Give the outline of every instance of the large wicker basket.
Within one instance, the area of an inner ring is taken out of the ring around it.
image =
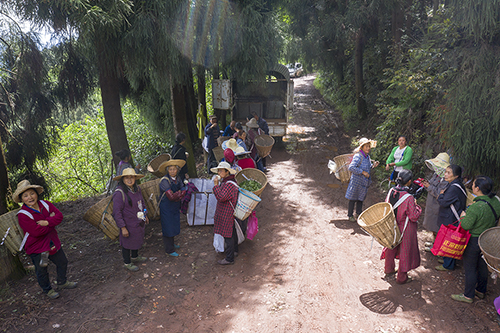
[[[83,219],[87,221],[103,232],[108,237],[113,240],[117,238],[119,234],[119,230],[114,219],[112,215],[113,207],[112,196],[108,196],[103,199],[94,205],[84,214]]]
[[[147,217],[151,220],[157,220],[160,218],[158,204],[158,200],[160,195],[160,191],[159,186],[161,179],[159,178],[157,179],[151,180],[139,185],[141,189],[142,195],[146,204],[147,212]]]
[[[260,197],[260,196],[267,184],[268,180],[267,181],[267,176],[261,171],[257,169],[249,168],[240,171],[235,175],[235,179],[238,185],[246,180],[252,180],[256,181],[262,185],[262,186],[259,190],[255,191],[253,191],[254,194]]]
[[[147,169],[148,171],[157,177],[160,178],[164,176],[164,174],[158,171],[159,166],[164,162],[165,162],[171,159],[171,158],[170,154],[161,154],[149,162]]]
[[[269,135],[263,134],[256,137],[255,136],[254,143],[256,148],[261,158],[264,158],[269,155],[275,142],[274,138]]]
[[[17,217],[17,212],[21,209],[16,209],[0,216],[0,243],[4,243],[9,250],[13,255],[17,255],[20,251],[19,250],[24,236],[24,232],[19,225]]]
[[[335,174],[339,180],[343,183],[349,182],[351,176],[351,172],[348,169],[349,165],[351,162],[354,155],[355,154],[343,154],[345,155],[341,155],[334,157],[334,161],[337,165],[337,172],[335,172]]]
[[[228,140],[232,138],[229,136],[219,136],[217,140],[218,146],[221,146],[223,142]]]
[[[224,154],[223,150],[221,146],[217,146],[218,147],[214,147],[212,150],[217,161],[219,162],[224,158]]]
[[[371,206],[360,214],[357,221],[359,226],[372,236],[383,246],[390,249],[395,248],[400,242],[401,235],[398,227],[396,221],[392,206],[390,203],[382,202]]]
[[[488,267],[491,272],[496,271],[494,272],[500,273],[500,227],[493,227],[485,231],[479,236],[478,243]]]

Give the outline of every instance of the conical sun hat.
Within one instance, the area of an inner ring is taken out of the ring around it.
[[[126,176],[133,176],[137,179],[140,179],[144,177],[145,176],[141,174],[137,174],[133,168],[127,168],[123,170],[122,174],[113,178],[113,180],[118,181],[122,180],[120,179]]]
[[[230,172],[229,173],[233,175],[236,174],[236,170],[232,169],[230,164],[226,162],[220,162],[217,167],[211,168],[211,172],[216,173],[218,173],[218,169],[225,169]]]
[[[172,159],[162,163],[158,168],[158,172],[163,173],[161,174],[166,174],[166,169],[170,166],[177,166],[180,168],[182,168],[186,163],[186,161],[185,160],[177,159]]]
[[[33,185],[27,180],[21,180],[23,181],[19,182],[15,191],[12,196],[13,201],[17,203],[21,203],[22,201],[20,197],[20,195],[29,189],[33,189],[36,190],[37,194],[39,195],[44,192],[44,190],[42,186],[38,185]]]

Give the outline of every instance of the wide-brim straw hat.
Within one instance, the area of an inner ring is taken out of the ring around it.
[[[440,169],[446,169],[450,164],[450,157],[447,153],[443,152],[444,153],[439,153],[435,158],[431,159],[425,161],[426,166],[430,169],[436,172],[441,170],[436,170],[436,167]]]
[[[113,180],[118,181],[122,180],[120,179],[126,176],[133,176],[137,179],[140,179],[144,177],[145,176],[141,174],[137,174],[133,168],[127,168],[123,170],[122,174],[113,178]]]
[[[29,181],[27,180],[21,180],[23,181],[19,182],[15,191],[12,196],[13,201],[17,203],[21,203],[22,201],[20,197],[20,195],[29,189],[33,189],[36,190],[37,194],[39,195],[44,192],[44,190],[42,186],[38,185],[31,185]]]
[[[365,144],[370,143],[371,147],[371,148],[375,148],[377,144],[377,141],[365,138],[361,138],[359,141],[358,149],[360,150]]]
[[[250,128],[259,128],[259,126],[255,118],[252,118],[251,120],[246,123],[246,126]]]
[[[230,164],[226,162],[220,162],[217,167],[211,168],[211,172],[216,173],[218,172],[218,169],[225,169],[230,172],[229,173],[233,175],[236,174],[236,170],[232,169]]]
[[[245,151],[244,147],[238,146],[234,152],[236,157],[241,155],[248,154],[251,152],[249,151]]]
[[[182,168],[186,163],[186,161],[185,160],[177,159],[171,159],[171,160],[163,162],[158,168],[158,171],[163,174],[166,174],[166,169],[170,166],[176,166],[180,168]]]
[[[234,151],[235,151],[237,147],[239,147],[238,143],[237,143],[236,139],[232,138],[231,139],[224,141],[221,146],[222,146],[223,150],[227,149],[228,148]]]

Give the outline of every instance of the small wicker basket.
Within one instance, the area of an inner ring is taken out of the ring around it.
[[[269,155],[275,142],[274,138],[269,135],[263,134],[255,137],[254,143],[257,150],[261,158],[264,158]]]
[[[334,157],[334,161],[337,165],[337,171],[335,174],[339,180],[343,183],[349,182],[351,176],[351,172],[348,169],[349,165],[351,162],[354,155],[355,154],[343,154],[345,155],[341,155]]]
[[[228,140],[232,138],[229,136],[221,136],[217,138],[218,147],[219,146],[221,146],[223,142]]]
[[[256,195],[260,197],[260,196],[267,184],[268,180],[267,181],[267,176],[261,171],[257,169],[249,168],[240,171],[235,175],[235,179],[238,185],[246,180],[253,180],[257,182],[263,186],[258,190],[256,191],[251,192]]]
[[[20,252],[19,249],[21,245],[24,236],[24,232],[19,225],[17,216],[17,212],[21,209],[16,209],[0,216],[0,243],[3,242],[12,254],[16,255]]]
[[[371,206],[361,213],[358,218],[358,225],[377,240],[384,247],[391,249],[395,248],[401,242],[401,236],[399,228],[397,225],[392,205],[390,203],[382,202]]]
[[[478,243],[490,271],[500,273],[500,228],[499,226],[488,229],[481,234],[478,239]]]
[[[224,154],[223,150],[221,146],[217,146],[218,147],[214,147],[212,150],[217,161],[219,162],[224,158]]]
[[[157,220],[160,218],[158,206],[158,200],[160,196],[160,191],[159,186],[161,179],[160,178],[151,180],[139,185],[146,205],[147,211],[147,216],[151,222],[153,220]]]
[[[87,221],[103,232],[107,236],[112,240],[116,239],[119,234],[119,230],[114,219],[112,215],[113,207],[112,196],[108,196],[103,199],[97,203],[87,210],[83,217],[83,219]]]
[[[164,176],[164,174],[158,171],[159,166],[164,162],[165,162],[171,159],[171,158],[170,154],[161,154],[149,162],[147,169],[148,171],[157,177],[160,178]]]

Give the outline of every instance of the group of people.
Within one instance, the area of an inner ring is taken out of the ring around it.
[[[442,225],[446,226],[460,223],[462,228],[469,231],[471,236],[464,251],[462,260],[465,273],[465,284],[464,293],[450,295],[453,300],[472,304],[475,297],[483,299],[487,290],[488,274],[487,264],[481,256],[478,238],[484,231],[497,225],[500,214],[500,200],[493,191],[493,181],[487,176],[476,176],[472,183],[473,203],[466,207],[467,199],[467,191],[462,178],[462,167],[450,163],[450,156],[444,152],[424,162],[433,175],[422,183],[429,195],[427,195],[423,226],[434,234],[434,240]],[[385,278],[396,275],[396,282],[400,284],[408,283],[412,280],[407,272],[420,266],[420,255],[417,234],[417,223],[422,211],[415,198],[409,194],[409,188],[413,180],[412,165],[413,150],[407,146],[406,137],[400,136],[396,147],[392,150],[386,162],[386,171],[393,170],[390,178],[395,182],[395,187],[389,190],[386,201],[393,205],[397,224],[402,235],[401,242],[393,249],[384,248],[381,259],[385,259]],[[376,147],[376,142],[362,137],[348,168],[352,173],[346,194],[348,201],[348,220],[355,222],[354,207],[358,216],[362,213],[362,205],[371,181],[371,172],[380,162],[372,161],[369,155],[371,149]],[[457,260],[449,257],[438,257],[439,265],[434,268],[438,271],[450,271],[455,269]],[[425,251],[431,251],[434,242],[426,242]],[[396,270],[395,258],[399,258],[399,266]],[[497,305],[500,309],[500,297]]]

